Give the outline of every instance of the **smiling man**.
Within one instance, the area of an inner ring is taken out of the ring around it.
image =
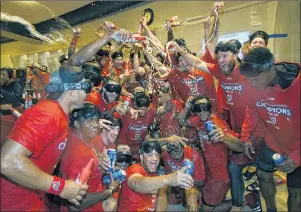
[[[184,173],[189,167],[184,167],[179,170],[168,175],[158,176],[156,172],[159,164],[160,158],[162,151],[160,144],[156,141],[150,141],[146,140],[141,143],[139,153],[140,151],[140,157],[141,163],[135,164],[131,166],[127,169],[127,175],[126,180],[123,184],[120,195],[118,211],[154,211],[156,207],[157,198],[158,194],[158,190],[168,185],[173,186],[179,186],[187,189],[193,186],[193,181],[192,177],[188,174]]]

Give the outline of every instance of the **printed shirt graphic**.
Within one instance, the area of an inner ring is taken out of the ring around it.
[[[215,100],[216,98],[216,91],[212,80],[208,79],[213,77],[208,75],[208,74],[198,70],[194,70],[191,72],[181,72],[175,69],[172,70],[171,70],[168,77],[168,81],[174,86],[175,90],[182,100],[184,102],[186,101],[188,97],[202,95],[200,94],[206,95],[211,99]]]
[[[132,154],[133,154],[137,153],[141,142],[143,141],[146,136],[148,132],[148,127],[152,124],[157,112],[157,109],[153,108],[148,111],[144,117],[138,116],[138,118],[136,119],[132,119],[130,113],[128,113],[124,116],[122,116],[121,121],[122,119],[123,126],[120,131],[118,138],[118,141],[124,144],[128,144],[130,146]]]
[[[161,115],[159,118],[160,135],[162,138],[167,137],[174,135],[176,135],[180,136],[180,126],[177,119],[174,117],[178,114],[183,110],[182,104],[177,100],[173,99],[172,102],[172,107],[171,111],[166,113],[166,114]]]
[[[25,111],[22,115],[16,122],[14,127],[8,137],[9,138],[19,143],[33,153],[30,159],[33,163],[43,171],[51,175],[66,145],[66,139],[69,131],[68,124],[68,117],[56,101],[48,100],[43,100],[36,105]],[[26,188],[8,181],[1,177],[1,210],[8,209],[10,211],[15,210],[22,211],[27,210],[31,211],[40,209],[44,192],[34,190]]]
[[[96,155],[94,151],[90,148],[79,138],[78,138],[73,130],[71,130],[68,137],[68,143],[66,147],[65,151],[62,157],[61,167],[61,171],[64,179],[69,179],[76,180],[79,174],[86,165],[87,165],[91,158],[95,159],[94,160],[94,164],[92,170],[91,175],[87,183],[89,187],[88,192],[103,192],[103,186],[101,181],[102,175],[99,168],[98,164],[98,160]],[[103,211],[102,202],[98,202],[97,204],[83,211]]]
[[[281,154],[290,156],[299,167],[300,165],[300,72],[298,76],[293,82],[290,87],[286,89],[282,89],[279,85],[260,91],[253,88],[252,92],[250,92],[248,97],[249,103],[246,112],[246,119],[245,119],[241,135],[243,140],[247,140],[260,119],[262,119],[267,128],[265,139],[265,141],[270,148]]]
[[[151,194],[144,194],[136,192],[128,187],[128,180],[131,175],[135,174],[139,174],[143,176],[157,176],[157,174],[156,173],[152,174],[148,173],[140,164],[135,164],[131,166],[126,170],[126,180],[122,185],[119,197],[119,206],[117,211],[154,211],[157,199],[157,191],[156,191]]]
[[[245,111],[247,103],[245,97],[246,90],[244,85],[245,79],[240,73],[238,68],[235,68],[232,73],[228,76],[222,73],[217,64],[207,64],[207,66],[212,75],[216,77],[219,81],[218,90],[218,95],[222,95],[221,102],[221,107],[230,111],[231,123],[233,129],[240,129],[243,123],[245,115]]]

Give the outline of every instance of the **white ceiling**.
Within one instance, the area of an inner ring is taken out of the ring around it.
[[[1,12],[7,13],[12,16],[18,16],[28,21],[33,24],[39,23],[46,20],[56,17],[74,10],[93,2],[92,0],[87,0],[83,1],[1,1]]]

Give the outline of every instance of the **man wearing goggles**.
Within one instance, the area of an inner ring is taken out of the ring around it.
[[[264,196],[270,197],[271,201],[266,201],[268,211],[277,211],[275,201],[276,189],[272,173],[275,171],[275,167],[281,171],[287,173],[287,186],[289,195],[287,203],[289,211],[300,211],[300,190],[301,186],[300,179],[301,170],[300,165],[300,64],[283,62],[274,64],[274,55],[266,48],[255,48],[248,53],[240,69],[241,74],[245,76],[248,81],[253,87],[247,95],[248,103],[245,119],[241,134],[243,140],[248,141],[250,133],[261,119],[266,126],[265,141],[265,145],[260,156],[260,160],[257,165],[257,177],[263,178],[264,184],[259,181],[261,190]],[[277,152],[284,157],[284,161],[277,165],[273,162],[272,155]],[[246,152],[250,155],[250,151],[254,151],[251,144],[246,141]]]
[[[195,149],[191,147],[185,146],[180,143],[169,143],[165,145],[165,151],[163,150],[162,156],[164,163],[164,170],[165,174],[168,174],[178,170],[184,167],[184,159],[188,160],[194,163],[194,169],[193,174],[194,186],[188,189],[184,189],[179,187],[171,186],[166,189],[164,197],[161,197],[159,203],[163,205],[159,207],[163,211],[185,211],[185,207],[187,211],[197,211],[202,201],[202,197],[201,188],[206,178],[206,173],[203,159],[199,152]],[[164,203],[168,203],[168,210],[166,204]],[[165,201],[161,200],[165,197]]]
[[[198,130],[199,138],[202,148],[203,156],[204,156],[207,168],[207,178],[206,183],[203,189],[203,193],[204,199],[202,207],[203,211],[210,211],[213,209],[224,211],[230,210],[232,205],[231,203],[222,203],[229,188],[230,182],[227,167],[227,163],[229,155],[229,149],[239,152],[243,152],[243,145],[234,132],[230,130],[228,124],[213,114],[212,113],[212,105],[207,96],[198,96],[193,98],[188,99],[184,109],[180,116],[181,123],[186,126],[195,128]],[[205,124],[206,121],[211,121],[215,128],[208,133]],[[192,117],[187,120],[186,118],[189,111],[197,115]]]
[[[99,168],[98,155],[99,150],[97,144],[93,143],[93,139],[100,133],[100,127],[99,120],[103,118],[102,112],[94,105],[86,102],[84,108],[73,110],[71,116],[70,122],[71,130],[68,137],[69,144],[66,148],[63,156],[60,168],[64,179],[69,179],[76,180],[82,169],[87,165],[91,158],[94,159],[94,163],[90,178],[87,183],[89,187],[89,191],[81,201],[80,207],[70,204],[68,206],[69,210],[84,210],[86,209],[94,211],[102,211],[103,209],[102,205],[103,201],[111,197],[119,186],[119,183],[112,180],[107,189],[103,189],[101,180],[102,174]],[[101,120],[105,123],[111,124],[111,122],[107,120]]]
[[[104,83],[102,89],[99,91],[92,91],[87,97],[87,101],[97,106],[102,112],[110,110],[117,105],[117,101],[120,95],[122,88],[119,82],[118,78],[112,76],[104,79]]]
[[[70,67],[62,67],[57,71],[51,74],[49,87],[65,89],[50,90],[46,100],[40,102],[22,114],[16,123],[15,126],[2,146],[1,151],[1,175],[2,173],[1,182],[2,186],[1,193],[1,210],[6,211],[39,211],[44,210],[44,196],[46,192],[52,194],[57,195],[77,205],[85,194],[88,186],[86,185],[80,185],[71,180],[65,180],[55,176],[51,176],[66,145],[66,140],[68,133],[68,115],[74,109],[83,107],[86,96],[85,88],[81,87],[81,84],[85,82],[84,76],[79,68],[68,66]],[[65,85],[75,84],[79,83],[80,86],[70,87],[66,89]]]
[[[165,106],[157,109],[153,108],[149,109],[150,101],[149,97],[142,93],[136,93],[134,96],[134,110],[139,111],[136,119],[133,119],[131,114],[129,113],[122,117],[121,119],[124,126],[121,131],[118,140],[119,143],[128,144],[130,147],[133,158],[138,159],[138,152],[140,144],[146,137],[148,133],[149,126],[153,123],[154,118],[158,115],[164,114],[166,110]],[[182,142],[188,140],[181,137],[176,136],[172,136],[167,138],[160,138],[156,140],[162,143],[166,142]]]

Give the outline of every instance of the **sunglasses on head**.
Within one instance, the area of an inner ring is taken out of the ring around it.
[[[194,104],[193,108],[193,112],[199,113],[203,111],[207,112],[211,111],[212,105],[208,102],[206,103]]]
[[[111,93],[115,92],[116,94],[120,94],[122,89],[120,85],[118,84],[107,84],[103,87],[105,87],[106,91]]]
[[[124,162],[130,164],[132,160],[132,156],[128,154],[125,154],[121,152],[118,152],[117,155],[117,160],[116,158],[117,163],[122,163]]]

